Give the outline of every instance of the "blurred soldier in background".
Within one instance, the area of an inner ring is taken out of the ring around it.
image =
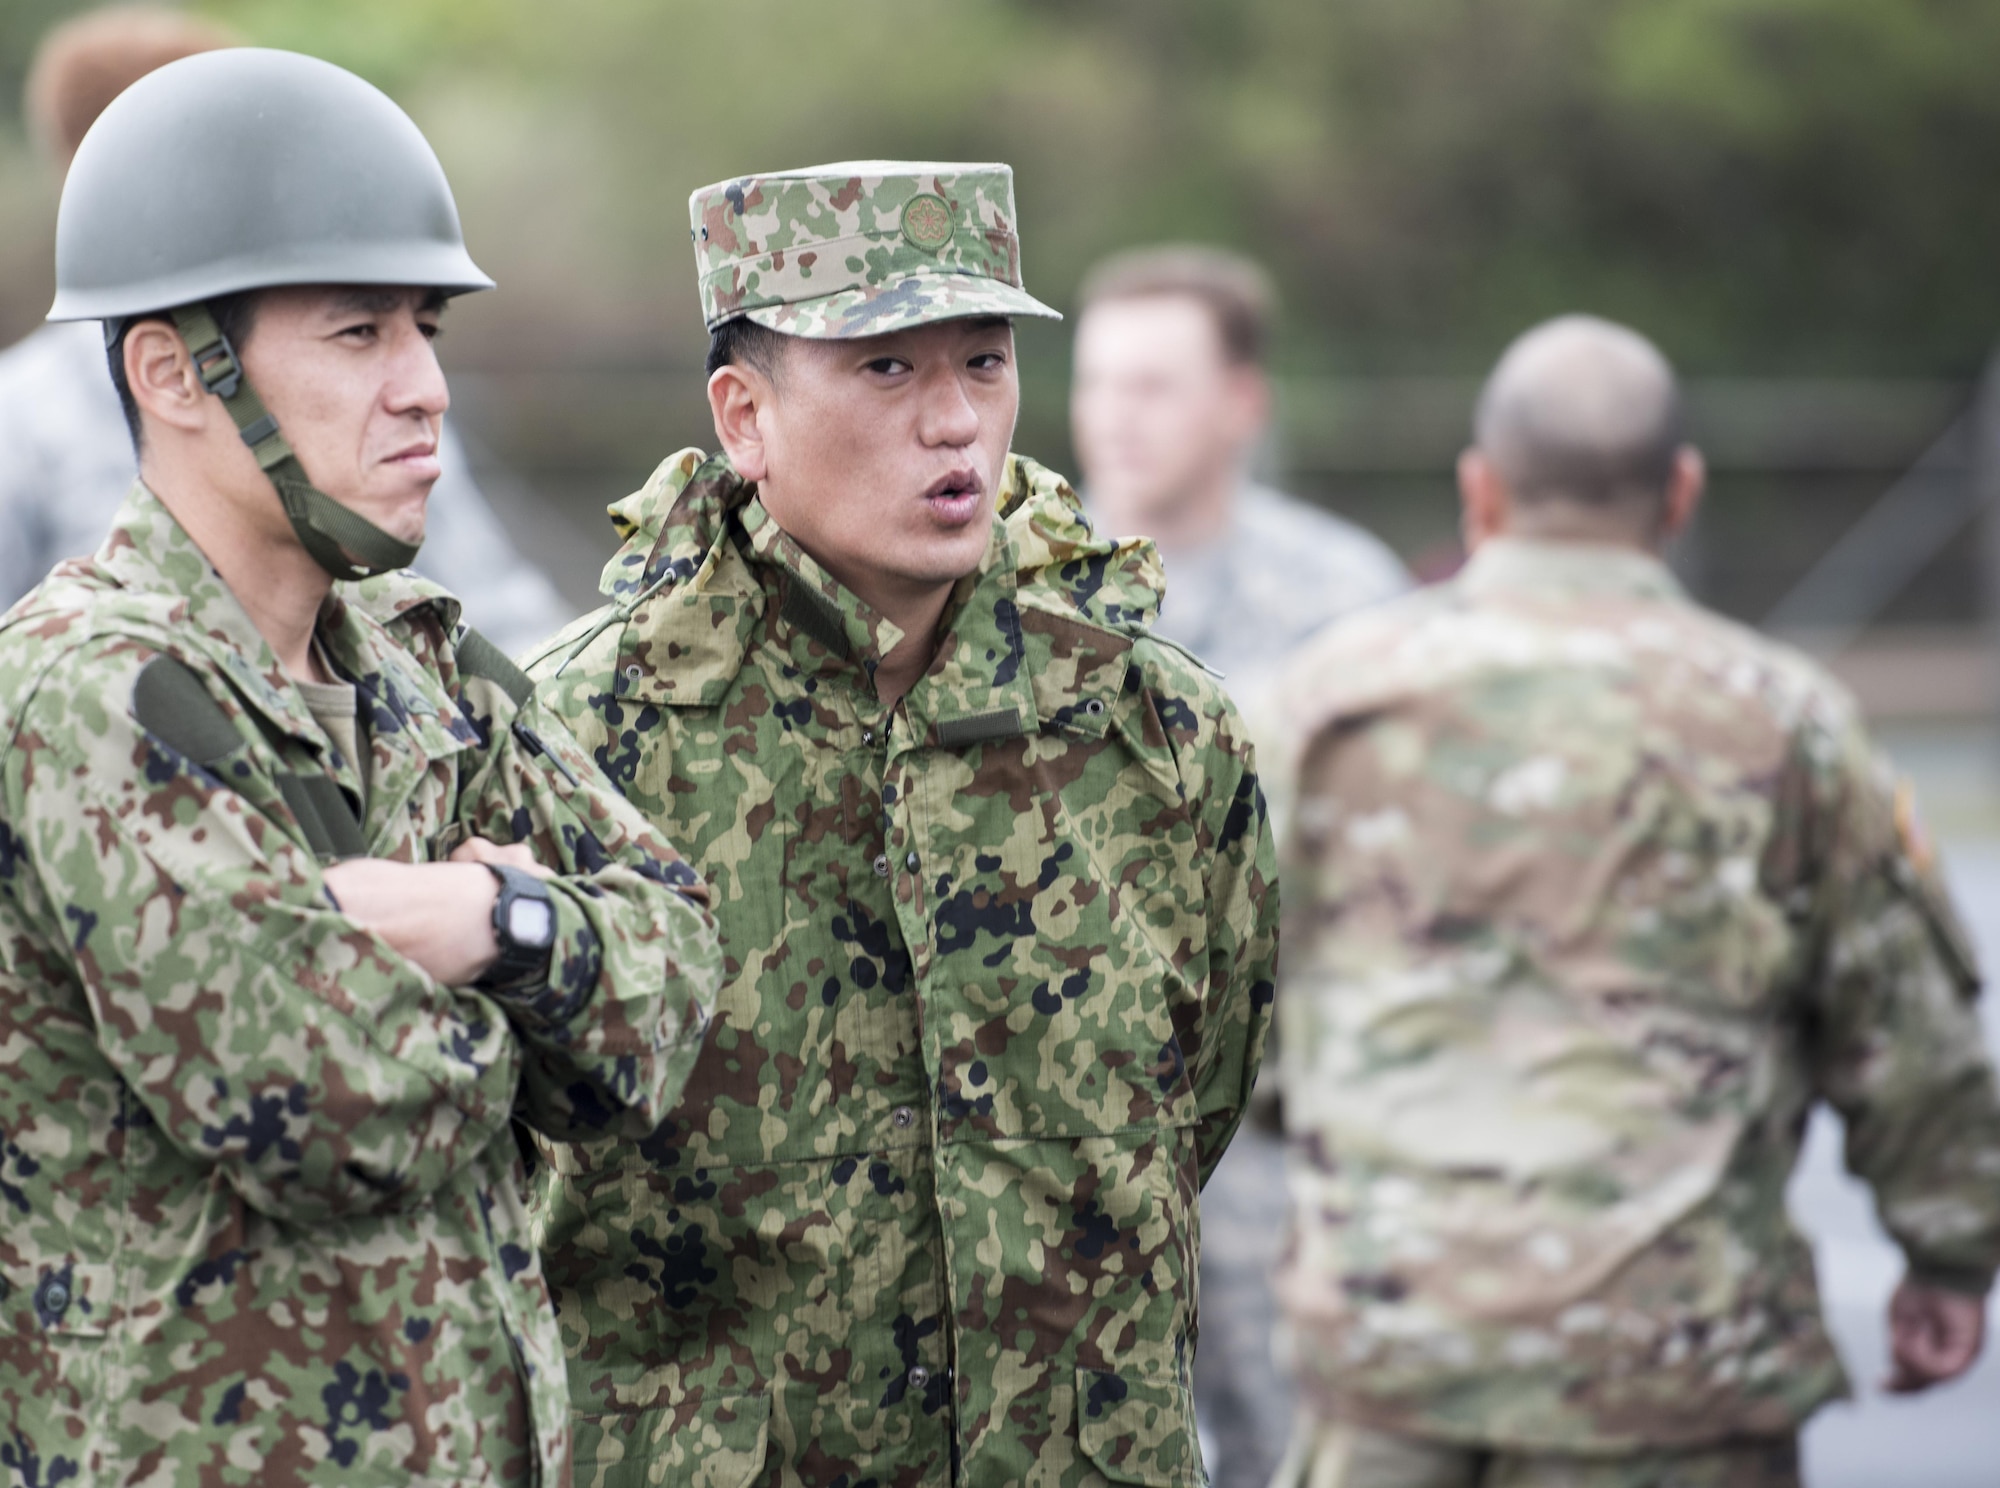
[[[27,592],[58,560],[95,551],[135,476],[133,443],[105,370],[103,343],[94,324],[48,324],[0,355],[0,611]],[[52,29],[39,48],[28,79],[26,102],[29,129],[58,173],[66,171],[84,135],[103,109],[138,78],[178,58],[236,44],[236,38],[214,24],[162,6],[132,5],[94,11]],[[443,472],[430,497],[428,538],[417,568],[460,595],[468,617],[506,651],[517,652],[549,633],[573,613],[542,574],[520,556],[473,481],[462,445],[446,425],[442,449]]]
[[[1191,246],[1142,249],[1108,259],[1088,274],[1081,292],[1071,400],[1073,434],[1091,519],[1109,533],[1147,536],[1157,543],[1168,583],[1156,632],[1186,647],[1224,676],[1240,706],[1277,673],[1292,648],[1338,616],[1404,591],[1409,581],[1403,566],[1382,542],[1350,522],[1253,481],[1251,459],[1269,427],[1273,396],[1265,366],[1274,301],[1269,279],[1253,262],[1220,249]]]
[[[543,1247],[574,1361],[579,1483],[1198,1484],[1191,1390],[1198,1192],[1238,1125],[1263,1042],[1276,915],[1265,813],[1236,711],[1205,672],[1146,632],[1160,583],[1150,544],[1095,537],[1064,480],[1009,450],[1020,399],[1011,316],[1053,314],[1024,292],[1008,167],[869,162],[742,178],[696,192],[691,204],[720,456],[684,451],[613,512],[627,544],[605,571],[609,607],[580,622],[532,665],[551,704],[714,885],[730,975],[685,1103],[645,1142],[550,1144]]]
[[[1908,793],[1869,744],[1852,700],[1809,660],[1692,605],[1658,556],[1697,506],[1704,464],[1683,438],[1675,377],[1656,349],[1628,330],[1577,316],[1529,332],[1488,380],[1459,475],[1470,564],[1455,581],[1357,619],[1310,646],[1282,689],[1297,770],[1287,861],[1282,1081],[1296,1225],[1279,1278],[1308,1404],[1282,1483],[1437,1488],[1553,1483],[1583,1488],[1774,1488],[1797,1483],[1797,1428],[1845,1383],[1819,1317],[1811,1254],[1786,1217],[1785,1194],[1810,1106],[1827,1099],[1847,1121],[1847,1163],[1868,1184],[1909,1268],[1889,1309],[1896,1391],[1953,1379],[1976,1360],[2000,1244],[2000,1106],[1974,1012],[1979,979]]]
[[[1166,595],[1156,628],[1216,669],[1254,725],[1264,713],[1265,693],[1295,647],[1330,621],[1407,589],[1405,569],[1385,545],[1356,525],[1250,480],[1249,462],[1270,421],[1272,394],[1265,368],[1273,295],[1264,271],[1238,255],[1200,246],[1137,250],[1103,262],[1086,278],[1075,345],[1071,422],[1092,517],[1105,532],[1152,536],[1166,564]],[[1218,1488],[1264,1488],[1277,1465],[1294,1416],[1292,1388],[1271,1347],[1277,1316],[1270,1276],[1280,1250],[1286,1200],[1281,1139],[1253,1126],[1242,1131],[1205,1193],[1202,1273],[1202,1340],[1195,1371],[1196,1394]]]
[[[105,324],[120,401],[138,426],[141,471],[93,557],[67,562],[0,621],[0,1462],[12,1484],[550,1484],[566,1481],[570,1414],[559,1335],[532,1246],[514,1121],[563,1137],[648,1129],[677,1098],[703,1033],[719,965],[705,889],[601,775],[493,643],[459,626],[452,596],[403,569],[421,539],[447,390],[431,344],[447,298],[491,285],[466,253],[448,184],[426,140],[394,103],[351,73],[298,54],[238,48],[171,62],[122,93],[79,153],[62,195],[54,318]]]

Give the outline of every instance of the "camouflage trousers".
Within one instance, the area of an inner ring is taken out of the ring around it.
[[[1483,1449],[1391,1434],[1302,1416],[1289,1449],[1269,1488],[1800,1488],[1798,1444],[1795,1436],[1733,1441],[1703,1448],[1612,1456],[1579,1456]]]
[[[1294,1385],[1274,1358],[1273,1335],[1279,1319],[1271,1278],[1284,1239],[1287,1196],[1283,1139],[1244,1122],[1201,1195],[1200,1336],[1192,1375],[1198,1419],[1215,1453],[1209,1467],[1214,1488],[1266,1488],[1281,1458],[1296,1410]]]

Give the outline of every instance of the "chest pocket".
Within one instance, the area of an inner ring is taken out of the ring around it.
[[[669,1126],[678,1140],[694,1144],[690,1165],[766,1160],[771,1154],[756,1117],[769,1080],[775,1029],[782,1029],[783,1053],[794,1053],[808,1041],[784,999],[794,982],[804,985],[804,974],[786,975],[792,956],[803,962],[825,908],[793,882],[793,847],[800,834],[797,814],[809,808],[802,785],[800,752],[773,711],[768,692],[758,686],[752,699],[736,695],[715,706],[633,705],[612,745],[630,760],[630,797],[693,864],[711,889],[725,964],[737,971],[724,977],[703,1045]]]
[[[936,963],[926,981],[926,1016],[941,1015],[940,1116],[975,1121],[992,1136],[1077,1137],[1192,1122],[1197,1114],[1186,1062],[1199,1037],[1205,919],[1197,880],[1177,866],[1191,852],[1192,826],[1178,806],[1138,793],[1112,758],[1093,759],[1117,744],[1073,742],[1042,733],[979,744],[961,756],[972,778],[930,804],[945,874],[927,875]]]

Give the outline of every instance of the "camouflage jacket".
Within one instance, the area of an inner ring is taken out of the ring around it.
[[[164,507],[139,487],[96,557],[63,566],[0,624],[0,1483],[563,1483],[568,1406],[560,1339],[531,1243],[513,1118],[562,1137],[652,1124],[682,1088],[711,1004],[718,962],[703,888],[527,693],[461,669],[454,600],[409,574],[336,590],[320,619],[321,644],[358,690],[370,742],[363,832],[370,855],[422,861],[468,830],[499,841],[528,840],[549,865],[560,934],[546,991],[504,999],[442,986],[333,908],[302,815],[359,788],[244,611]]]
[[[1013,458],[987,559],[953,596],[936,662],[893,712],[879,706],[867,669],[901,634],[827,576],[774,522],[725,461],[686,451],[617,511],[630,540],[605,573],[614,602],[535,663],[548,703],[714,886],[727,966],[713,1030],[681,1106],[645,1142],[557,1145],[540,1215],[579,1407],[578,1483],[1196,1484],[1201,1473],[1186,1381],[1195,1326],[1196,1192],[1235,1129],[1269,1020],[1275,915],[1269,835],[1251,758],[1228,701],[1202,670],[1144,633],[1159,581],[1150,547],[1095,540],[1064,482]]]
[[[1298,788],[1285,849],[1288,940],[1279,1016],[1296,1231],[1279,1279],[1308,1385],[1330,1410],[1386,1429],[1536,1450],[1610,1450],[1790,1431],[1843,1383],[1818,1315],[1811,1254],[1787,1220],[1784,1195],[1811,1102],[1827,1099],[1847,1121],[1847,1155],[1918,1276],[1981,1292],[2000,1261],[2000,1114],[1975,1015],[1976,972],[1908,803],[1869,746],[1850,699],[1803,657],[1691,605],[1659,562],[1623,549],[1503,540],[1482,548],[1459,580],[1348,622],[1306,652],[1287,685]]]

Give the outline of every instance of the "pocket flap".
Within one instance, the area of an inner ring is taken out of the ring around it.
[[[1079,1444],[1092,1462],[1110,1481],[1170,1488],[1198,1488],[1205,1483],[1190,1392],[1179,1378],[1148,1378],[1138,1374],[1080,1368],[1076,1371]]]
[[[576,1425],[574,1481],[582,1488],[655,1488],[666,1483],[694,1488],[746,1488],[760,1477],[767,1455],[771,1400],[767,1393],[683,1400],[680,1405],[637,1412],[578,1417]]]

